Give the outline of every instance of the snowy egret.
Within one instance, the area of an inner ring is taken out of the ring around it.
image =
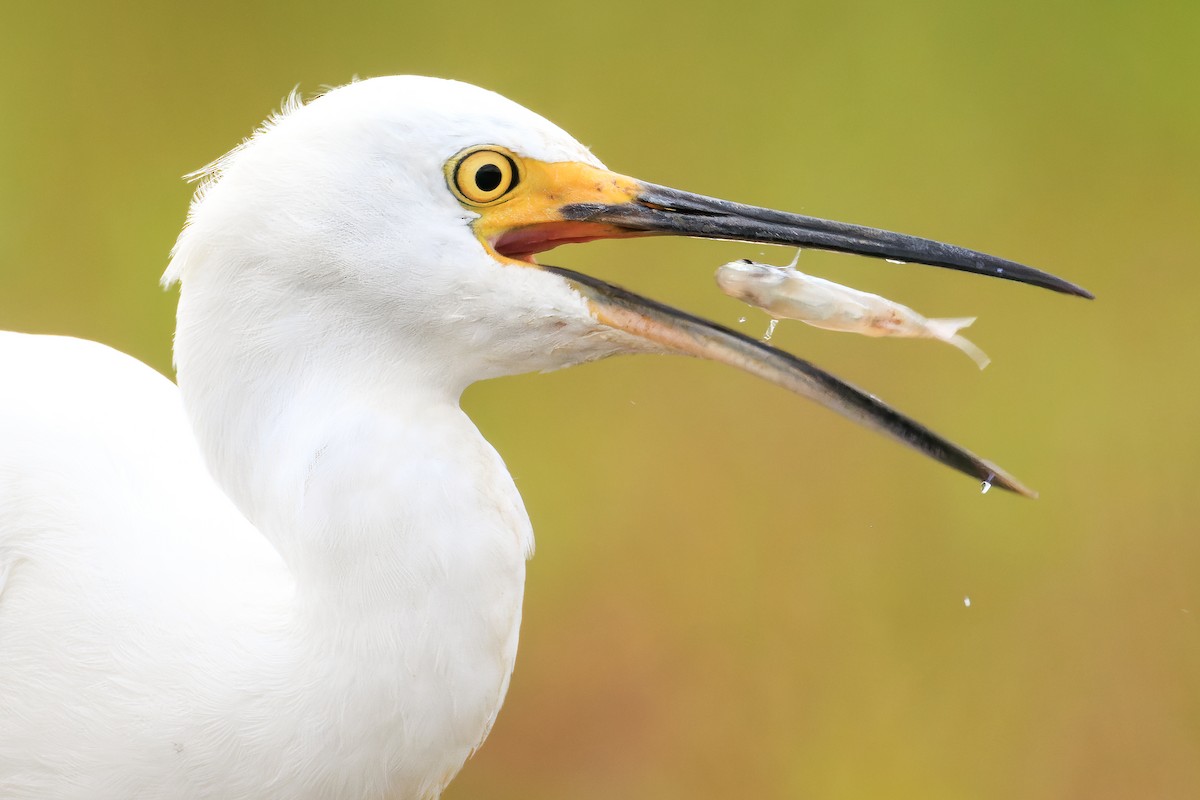
[[[613,174],[561,129],[498,95],[464,84],[413,76],[355,82],[306,104],[291,102],[249,140],[206,170],[165,278],[181,285],[175,351],[179,388],[137,361],[97,344],[66,338],[0,334],[0,796],[6,798],[223,798],[436,798],[487,733],[505,694],[516,651],[530,524],[505,465],[458,407],[463,388],[483,378],[560,367],[619,353],[685,353],[730,363],[791,388],[978,478],[1021,492],[1013,478],[805,362],[699,319],[574,272],[536,264],[533,255],[560,244],[609,237],[673,234],[822,248],[990,274],[1080,295],[1084,290],[1037,270],[944,244],[697,196]]]

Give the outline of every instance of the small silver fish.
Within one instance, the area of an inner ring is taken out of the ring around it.
[[[874,294],[857,290],[797,271],[793,266],[783,267],[762,264],[743,259],[720,266],[716,273],[717,285],[729,296],[760,308],[775,317],[799,320],[815,327],[876,337],[932,338],[949,343],[969,355],[982,370],[991,360],[980,349],[957,332],[973,323],[976,318],[942,318],[928,319],[907,307]]]

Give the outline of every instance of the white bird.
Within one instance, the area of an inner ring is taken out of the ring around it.
[[[485,737],[503,701],[516,653],[525,566],[534,542],[526,512],[502,461],[459,408],[459,395],[473,381],[633,352],[681,352],[730,362],[809,396],[975,476],[1020,491],[1013,479],[813,366],[737,334],[579,274],[534,263],[533,254],[570,241],[667,233],[817,247],[971,270],[1083,295],[1082,289],[1030,268],[935,242],[713,200],[615,175],[557,126],[497,95],[463,83],[395,76],[353,83],[305,104],[294,102],[238,148],[207,169],[165,277],[181,285],[175,351],[179,388],[146,366],[99,344],[66,338],[0,333],[0,775],[0,796],[8,800],[435,798]]]

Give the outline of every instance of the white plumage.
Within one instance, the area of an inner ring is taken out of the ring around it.
[[[960,268],[1080,293],[1077,287],[1021,265],[929,241],[714,200],[609,173],[575,140],[542,118],[490,92],[456,82],[399,76],[353,83],[282,115],[208,170],[165,278],[181,285],[175,349],[179,385],[101,345],[64,338],[0,334],[0,768],[0,798],[7,800],[435,798],[486,735],[503,700],[516,653],[525,566],[533,541],[527,514],[500,458],[458,407],[462,390],[478,379],[568,365],[621,352],[682,352],[730,363],[797,391],[974,476],[1020,491],[1011,477],[809,364],[708,323],[574,272],[535,264],[532,255],[564,242],[663,233],[811,246]]]
[[[199,194],[167,275],[182,282],[176,348],[180,390],[148,367],[99,345],[66,338],[4,334],[0,345],[0,566],[0,798],[412,798],[435,796],[486,734],[501,704],[515,657],[526,558],[533,536],[522,503],[500,459],[457,406],[464,386],[479,378],[558,366],[612,352],[617,332],[603,332],[562,279],[538,270],[499,265],[465,225],[470,216],[444,188],[443,162],[467,144],[496,142],[546,160],[594,160],[568,136],[530,112],[476,87],[415,77],[355,83],[288,113],[218,164],[216,180]]]

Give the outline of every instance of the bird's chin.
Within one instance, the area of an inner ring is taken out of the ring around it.
[[[639,235],[637,231],[625,231],[610,225],[587,222],[556,221],[525,226],[505,231],[490,244],[501,257],[536,265],[535,255],[565,244],[590,242],[599,239],[626,238]]]

